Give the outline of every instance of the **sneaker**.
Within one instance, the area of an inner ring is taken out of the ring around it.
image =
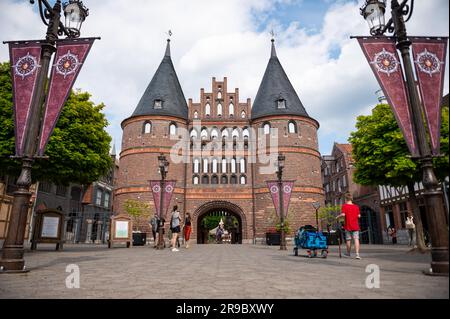
[[[176,248],[172,248],[172,252],[177,252],[180,251]]]
[[[342,255],[346,258],[350,258],[351,257],[350,254],[345,253]]]
[[[355,258],[359,260],[362,258],[360,257],[358,253]]]

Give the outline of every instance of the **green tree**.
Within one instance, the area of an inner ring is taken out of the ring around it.
[[[423,230],[420,215],[414,190],[414,183],[421,180],[421,173],[420,164],[410,158],[408,148],[389,105],[379,104],[372,111],[371,115],[357,117],[356,131],[351,133],[349,140],[353,147],[353,155],[356,169],[353,180],[360,185],[389,185],[395,187],[407,186],[412,203],[417,233],[417,243],[420,250],[424,250]],[[442,181],[448,174],[449,159],[448,148],[449,128],[448,107],[442,107],[441,146],[441,152],[444,156],[440,158],[435,158],[434,163],[436,175]]]
[[[95,105],[90,99],[90,94],[86,92],[71,92],[47,146],[46,155],[50,158],[36,160],[33,169],[32,176],[34,180],[47,180],[59,184],[67,184],[71,182],[82,184],[88,184],[97,180],[106,174],[112,166],[112,160],[109,154],[111,138],[105,130],[108,123],[103,112],[104,104]],[[21,168],[20,161],[9,159],[15,152],[12,89],[12,84],[9,63],[0,63],[0,175],[7,175],[18,176]]]
[[[342,205],[334,205],[336,206],[330,205],[326,205],[328,206],[321,207],[318,211],[318,217],[321,222],[322,229],[325,229],[328,225],[332,225],[336,223],[336,218],[341,212]]]
[[[139,230],[139,220],[144,217],[148,218],[151,214],[150,208],[150,204],[144,202],[131,199],[127,199],[124,203],[123,205],[124,209],[131,218],[132,216],[133,222],[133,230]]]

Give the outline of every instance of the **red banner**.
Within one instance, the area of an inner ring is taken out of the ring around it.
[[[441,103],[443,90],[445,70],[445,64],[448,38],[437,38],[416,37],[411,38],[413,58],[421,96],[429,131],[433,155],[440,155],[440,138],[441,116]]]
[[[57,51],[52,68],[48,94],[46,100],[45,111],[39,144],[39,148],[38,155],[42,156],[45,152],[45,148],[57,122],[63,106],[67,99],[70,93],[74,83],[89,52],[95,39],[93,38],[62,40],[57,42]]]
[[[282,181],[282,196],[284,217],[287,217],[290,200],[293,189],[294,181]],[[267,185],[271,194],[277,216],[280,216],[279,208],[280,206],[280,196],[279,181],[266,181]]]
[[[163,197],[163,216],[165,220],[170,202],[172,196],[175,188],[176,181],[172,180],[166,181],[164,183],[164,189],[161,189],[161,180],[151,180],[150,185],[153,196],[155,207],[157,213],[161,218],[161,194]]]
[[[41,45],[39,41],[33,42],[20,42],[16,43],[12,42],[9,43],[10,58],[10,62],[12,70],[13,97],[14,109],[15,131],[15,136],[16,156],[23,156],[25,143],[26,133],[30,114],[30,110],[36,86],[37,77],[40,71],[41,49]]]
[[[408,104],[408,98],[402,69],[396,48],[395,39],[388,37],[358,37],[359,43],[392,109],[406,142],[412,156],[419,156],[418,146],[413,133],[411,113]]]

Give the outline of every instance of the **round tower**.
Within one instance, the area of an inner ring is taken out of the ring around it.
[[[283,173],[283,180],[295,180],[294,186],[287,215],[284,212],[285,218],[289,223],[292,235],[300,226],[308,224],[315,225],[315,210],[311,204],[318,201],[323,207],[324,203],[324,196],[321,178],[320,159],[317,132],[320,124],[308,115],[303,105],[288,78],[277,56],[273,39],[272,38],[271,56],[254,102],[251,113],[251,121],[253,130],[257,133],[258,142],[254,175],[256,227],[257,231],[256,238],[262,238],[269,227],[273,227],[276,220],[275,209],[266,182],[270,180],[277,180],[275,164],[279,152],[285,155],[285,167]]]
[[[170,40],[167,40],[167,45],[164,57],[138,104],[133,114],[122,122],[123,135],[122,140],[122,150],[120,154],[120,166],[115,194],[115,213],[125,213],[124,204],[127,199],[137,200],[151,205],[150,211],[152,215],[155,211],[149,180],[161,180],[158,168],[158,156],[163,153],[170,164],[166,180],[178,180],[172,198],[168,215],[173,205],[177,204],[184,211],[185,164],[181,161],[176,163],[172,161],[171,151],[174,145],[182,143],[187,128],[188,114],[188,107],[180,84],[171,59],[170,48]],[[149,231],[147,221],[143,220],[141,225]]]

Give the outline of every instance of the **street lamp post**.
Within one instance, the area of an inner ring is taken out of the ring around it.
[[[319,230],[319,224],[318,211],[320,207],[321,206],[319,202],[315,202],[311,205],[314,207],[316,215],[316,221],[317,233]]]
[[[164,249],[165,245],[163,233],[164,229],[164,220],[163,222],[164,214],[164,206],[163,208],[164,199],[165,181],[168,171],[169,162],[167,161],[165,156],[162,154],[158,157],[159,167],[159,171],[161,175],[160,186],[160,210],[159,215],[158,238],[158,242],[157,249]]]
[[[32,182],[31,175],[32,164],[37,157],[35,156],[41,123],[41,115],[45,97],[45,90],[51,57],[56,50],[55,45],[58,35],[62,36],[63,34],[70,38],[74,38],[79,37],[81,25],[88,15],[88,9],[83,6],[82,2],[75,0],[71,0],[62,7],[61,1],[57,0],[52,8],[46,0],[38,0],[39,10],[42,21],[48,26],[46,34],[46,41],[42,44],[41,63],[41,70],[37,79],[29,115],[30,120],[25,137],[24,156],[21,158],[22,162],[22,169],[16,184],[18,188],[13,195],[13,203],[7,236],[3,245],[2,256],[0,260],[0,272],[7,273],[26,272],[24,257],[24,238],[31,195],[30,188]],[[61,9],[64,9],[64,14],[66,19],[66,23],[70,22],[72,24],[64,26],[60,20],[61,14]],[[35,0],[30,0],[30,4],[34,4]]]
[[[285,156],[280,153],[278,156],[277,167],[278,167],[277,172],[278,183],[279,197],[279,203],[280,221],[281,231],[280,246],[280,250],[287,250],[286,244],[285,231],[285,225],[283,203],[283,183],[282,178],[285,160]]]
[[[395,33],[396,45],[401,54],[406,78],[407,90],[409,101],[409,106],[412,117],[412,125],[414,137],[417,143],[419,151],[419,157],[417,158],[421,166],[422,172],[422,182],[424,186],[424,196],[428,213],[432,246],[431,253],[432,258],[430,274],[441,274],[448,275],[448,231],[446,219],[446,215],[443,204],[442,193],[438,190],[439,184],[434,172],[433,167],[431,151],[427,141],[426,127],[423,121],[423,112],[417,89],[410,57],[410,50],[411,42],[408,38],[405,24],[411,17],[413,10],[414,0],[408,6],[408,0],[402,1],[400,5],[397,0],[391,0],[391,12],[392,16],[386,24],[384,17],[386,5],[386,0],[366,0],[365,5],[361,9],[361,14],[367,21],[370,28],[370,33],[374,36],[384,35],[386,32]],[[407,16],[406,21],[403,16]]]

